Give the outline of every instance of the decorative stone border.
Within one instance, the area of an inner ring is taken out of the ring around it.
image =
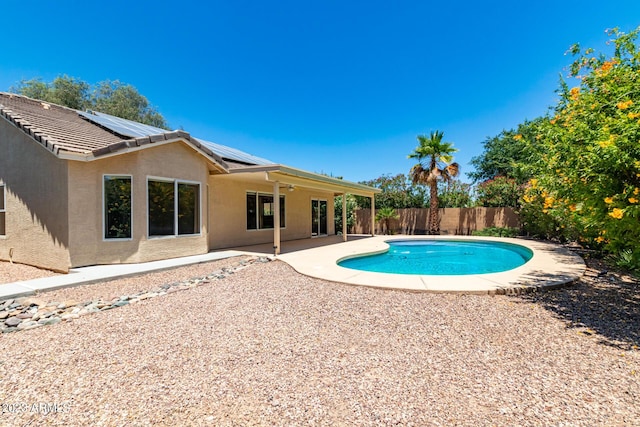
[[[97,299],[81,302],[73,300],[63,301],[47,301],[37,296],[5,300],[0,302],[0,332],[8,333],[32,329],[47,325],[52,325],[65,321],[69,322],[82,316],[89,314],[108,310],[145,300],[201,286],[215,280],[221,280],[243,269],[256,262],[264,263],[272,260],[267,257],[254,257],[240,262],[232,267],[226,267],[215,271],[208,275],[189,279],[184,281],[167,284],[139,293],[128,295],[123,295],[109,300]]]

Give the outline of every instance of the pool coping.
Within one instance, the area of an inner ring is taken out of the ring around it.
[[[515,294],[535,291],[540,289],[557,287],[572,283],[582,276],[586,268],[584,261],[579,255],[557,244],[529,239],[468,236],[385,235],[378,236],[298,251],[277,256],[280,260],[284,261],[301,274],[330,281],[362,286],[413,291],[488,294]],[[411,275],[369,272],[345,268],[336,264],[339,260],[360,255],[373,254],[386,251],[389,247],[386,241],[393,240],[413,240],[415,239],[470,241],[494,241],[514,244],[526,247],[533,251],[533,257],[522,266],[504,272],[466,275]]]

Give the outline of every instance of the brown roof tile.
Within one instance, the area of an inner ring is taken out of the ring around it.
[[[56,154],[60,151],[66,151],[77,153],[89,154],[95,149],[104,147],[122,140],[123,139],[82,119],[75,110],[64,107],[35,100],[19,95],[4,93],[0,93],[0,114],[30,135],[48,149]]]
[[[223,171],[229,168],[221,157],[192,137],[186,132],[178,130],[155,135],[129,139],[124,138],[82,117],[78,111],[65,107],[32,99],[21,95],[0,92],[0,114],[45,147],[57,155],[62,151],[74,154],[88,155],[98,157],[130,148],[158,142],[183,139],[199,150]]]

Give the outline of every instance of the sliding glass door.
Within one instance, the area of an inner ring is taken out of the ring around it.
[[[311,200],[312,231],[312,237],[314,236],[327,235],[327,200]]]

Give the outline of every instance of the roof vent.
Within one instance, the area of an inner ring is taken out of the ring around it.
[[[50,104],[43,102],[41,104],[45,110],[49,110],[50,108]]]

